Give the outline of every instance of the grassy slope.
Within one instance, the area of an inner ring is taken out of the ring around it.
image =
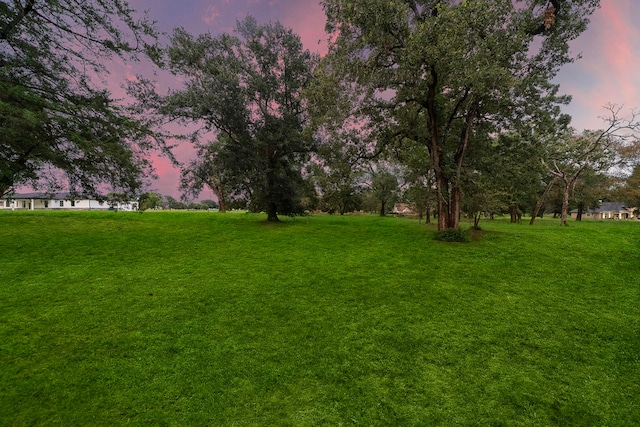
[[[585,222],[565,228],[544,220],[532,227],[484,221],[485,235],[471,244],[447,244],[432,241],[433,229],[409,220],[395,218],[319,216],[266,226],[260,216],[206,213],[0,213],[3,235],[0,256],[4,279],[0,286],[0,425],[166,424],[171,425],[454,425],[640,425],[640,222]]]

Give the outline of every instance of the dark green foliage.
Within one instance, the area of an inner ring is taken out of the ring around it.
[[[629,177],[625,180],[624,184],[619,191],[620,200],[623,200],[629,206],[638,207],[636,208],[640,209],[640,165],[636,165],[633,170]]]
[[[38,156],[43,147],[41,141],[46,139],[47,126],[46,101],[26,88],[15,83],[10,82],[0,77],[0,196],[13,187],[14,183],[20,183],[36,179],[39,166],[37,162],[33,162],[33,158]]]
[[[580,221],[583,214],[589,210],[599,207],[602,200],[611,200],[611,190],[614,179],[604,171],[598,171],[591,168],[586,168],[575,182],[571,193],[570,208],[574,207],[578,210],[576,220]],[[632,204],[628,206],[636,206]]]
[[[213,200],[208,199],[206,200],[201,201],[201,205],[202,205],[204,209],[219,209],[219,206],[217,202]]]
[[[439,241],[448,242],[458,242],[460,243],[469,242],[470,240],[467,232],[457,229],[445,229],[437,232],[434,238]]]
[[[585,29],[590,15],[599,4],[597,0],[552,1],[456,0],[416,0],[398,1],[376,0],[321,0],[328,17],[327,28],[334,40],[323,71],[339,76],[335,80],[362,88],[362,96],[357,100],[370,120],[368,130],[377,129],[380,152],[390,147],[396,150],[403,150],[407,139],[428,149],[424,162],[433,169],[438,211],[438,229],[458,228],[466,175],[474,170],[468,155],[471,147],[507,130],[530,136],[535,132],[546,133],[561,119],[559,105],[568,102],[568,98],[559,95],[553,80],[560,67],[572,61],[568,44]]]
[[[397,200],[399,193],[399,188],[397,176],[388,170],[381,169],[373,172],[370,177],[371,181],[369,190],[374,201],[378,209],[380,216],[384,216],[393,207],[393,203]]]
[[[89,77],[92,73],[99,75],[108,72],[104,64],[116,54],[124,58],[134,58],[136,47],[152,49],[155,32],[146,20],[137,21],[132,18],[133,10],[122,0],[100,1],[88,0],[79,8],[75,1],[66,0],[45,2],[26,0],[2,3],[0,22],[0,195],[24,184],[55,190],[62,186],[69,190],[97,196],[106,184],[112,190],[132,195],[138,191],[143,177],[150,175],[149,165],[143,155],[151,146],[149,129],[135,120]]]
[[[362,142],[359,135],[355,132],[338,134],[323,130],[316,133],[317,145],[314,161],[307,166],[307,171],[310,176],[310,180],[320,200],[320,209],[327,212],[344,214],[351,211],[357,211],[361,209],[363,200],[363,191],[366,181],[363,158],[359,154],[357,148]],[[310,96],[319,103],[317,99],[318,93]],[[311,90],[317,90],[316,86]]]
[[[196,191],[204,185],[221,189],[223,198],[247,200],[251,210],[268,212],[269,221],[278,221],[277,214],[294,214],[302,212],[301,200],[303,193],[301,169],[309,154],[311,141],[303,134],[307,117],[302,91],[310,82],[316,59],[308,50],[304,50],[299,36],[279,23],[260,25],[250,16],[236,25],[236,35],[224,34],[216,37],[206,34],[195,37],[182,28],[175,29],[170,44],[166,49],[168,70],[185,78],[184,87],[165,96],[150,94],[151,86],[145,81],[135,89],[143,106],[159,114],[190,123],[204,124],[204,130],[214,130],[217,140],[213,143],[200,145],[201,159],[187,166],[183,175],[185,186]]]
[[[163,206],[163,197],[161,194],[152,192],[147,192],[139,195],[139,210],[144,211],[150,209],[161,209]]]
[[[220,212],[225,212],[227,209],[227,199],[232,196],[226,188],[232,185],[225,179],[226,175],[224,171],[225,167],[222,161],[224,157],[223,152],[227,149],[223,141],[227,140],[221,137],[219,140],[213,141],[203,144],[196,143],[197,151],[197,157],[182,167],[180,187],[185,194],[197,197],[205,187],[209,188],[217,198]]]
[[[165,205],[167,209],[175,209],[179,210],[188,208],[187,207],[187,206],[184,202],[177,200],[171,196],[166,196],[165,199]]]
[[[578,184],[582,174],[593,175],[611,168],[616,164],[618,142],[620,137],[615,134],[623,132],[631,132],[640,128],[640,123],[634,114],[631,120],[622,119],[619,114],[621,107],[609,105],[604,108],[612,115],[605,120],[609,123],[606,129],[597,131],[586,130],[581,133],[576,133],[574,129],[570,128],[563,133],[559,133],[549,146],[548,151],[542,161],[550,177],[561,185],[562,199],[560,214],[561,225],[567,225],[567,220],[569,213],[570,196]]]

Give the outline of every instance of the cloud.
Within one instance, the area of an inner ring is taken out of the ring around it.
[[[128,82],[137,82],[139,81],[138,77],[133,70],[133,68],[130,64],[125,67],[125,77]]]
[[[212,25],[220,15],[220,13],[218,9],[215,5],[210,5],[206,10],[203,16],[202,15],[202,19],[207,25]]]
[[[640,51],[638,47],[640,40],[640,32],[631,20],[634,15],[629,13],[631,8],[629,4],[625,5],[608,1],[602,7],[603,17],[607,23],[607,30],[603,31],[602,48],[606,66],[602,68],[603,78],[608,78],[608,83],[612,83],[619,95],[625,95],[638,92],[634,77],[640,63]]]

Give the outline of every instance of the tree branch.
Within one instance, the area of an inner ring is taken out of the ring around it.
[[[36,0],[27,0],[25,5],[13,19],[1,33],[0,31],[0,40],[7,40],[10,36],[13,31],[28,14],[33,11]],[[20,4],[17,1],[16,4]]]
[[[120,51],[129,52],[133,50],[129,45],[123,44],[117,45],[109,39],[101,40],[95,39],[87,35],[79,33],[66,26],[61,25],[36,11],[34,11],[39,17],[56,28],[73,36],[80,40],[84,40],[88,42],[97,44],[102,46],[107,49],[115,52]]]

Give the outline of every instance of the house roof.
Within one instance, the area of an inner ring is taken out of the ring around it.
[[[1,198],[6,199],[13,199],[17,200],[26,199],[44,199],[49,200],[53,199],[58,200],[69,200],[88,199],[87,196],[77,194],[73,195],[68,192],[59,193],[37,192],[32,192],[30,193],[24,193],[9,195],[5,195]]]
[[[620,202],[603,202],[599,207],[595,209],[589,208],[585,212],[593,213],[616,212],[625,211],[629,210],[624,203]],[[570,212],[576,212],[579,210],[575,209]]]
[[[598,208],[593,211],[596,213],[609,212],[614,211],[618,211],[627,210],[626,205],[625,207],[624,203],[618,202],[603,202]]]

